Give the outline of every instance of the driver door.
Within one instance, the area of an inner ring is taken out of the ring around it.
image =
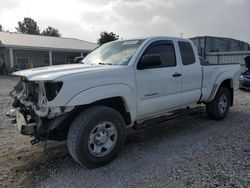
[[[147,48],[138,62],[137,67],[143,67],[141,63],[141,59],[146,55],[153,55],[151,54],[160,55],[161,65],[154,66],[142,68],[142,70],[136,70],[137,96],[137,103],[138,117],[141,118],[145,116],[153,115],[153,114],[170,110],[177,107],[181,106],[181,87],[182,81],[181,72],[181,68],[176,58],[174,45],[172,41],[163,40],[151,43]]]

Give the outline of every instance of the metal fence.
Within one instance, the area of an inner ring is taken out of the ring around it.
[[[210,62],[211,63],[240,63],[242,68],[242,72],[244,72],[246,70],[244,58],[249,55],[250,55],[250,51],[232,51],[230,52],[211,52],[206,54],[206,60]]]

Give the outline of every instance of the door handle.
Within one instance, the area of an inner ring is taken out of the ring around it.
[[[180,77],[182,75],[179,73],[175,73],[171,76],[176,77]]]

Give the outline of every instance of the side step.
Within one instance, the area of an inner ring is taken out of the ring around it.
[[[165,115],[151,119],[146,120],[143,122],[139,124],[136,124],[132,127],[136,130],[139,130],[145,128],[158,125],[159,124],[172,120],[177,119],[183,116],[190,115],[194,113],[200,112],[204,111],[204,107],[196,107],[194,108],[189,108],[178,110],[173,111],[170,115]]]

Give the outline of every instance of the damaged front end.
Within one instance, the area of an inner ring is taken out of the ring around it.
[[[16,116],[12,123],[16,123],[21,134],[26,135],[34,136],[36,138],[30,142],[34,144],[40,141],[46,140],[47,138],[57,140],[61,140],[65,138],[64,132],[68,131],[62,131],[63,129],[67,129],[67,123],[71,121],[71,115],[75,107],[56,106],[52,105],[54,100],[60,91],[63,85],[63,82],[45,81],[28,81],[25,77],[21,77],[20,81],[18,83],[10,93],[10,96],[14,99],[12,105],[15,109],[15,111],[12,110],[6,114],[10,117]]]

